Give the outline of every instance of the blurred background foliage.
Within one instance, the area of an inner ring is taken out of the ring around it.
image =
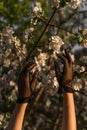
[[[47,1],[41,0],[0,0],[0,32],[2,32],[2,31],[5,27],[10,26],[12,27],[14,31],[13,35],[20,39],[21,47],[24,43],[25,44],[27,48],[27,55],[31,50],[37,42],[40,36],[42,37],[41,38],[37,45],[36,50],[40,49],[44,50],[44,46],[46,46],[50,40],[51,35],[58,35],[61,37],[65,44],[61,46],[61,50],[67,49],[70,51],[75,44],[84,45],[87,47],[87,1],[85,0],[84,1],[80,0],[78,1],[81,1],[76,8],[76,3],[72,0],[73,1],[67,0],[60,0],[59,5],[57,0],[45,0]],[[47,90],[43,90],[43,91],[39,100],[32,111],[30,112],[29,113],[29,109],[27,109],[25,118],[24,127],[23,129],[28,130],[60,130],[61,128],[62,116],[62,96],[57,93],[53,94],[53,92],[48,92]],[[16,97],[17,91],[15,85],[11,86],[8,83],[8,79],[5,84],[5,86],[3,86],[3,82],[0,86],[0,128],[1,130],[5,130],[11,114],[14,108],[16,101]],[[77,124],[78,130],[87,130],[87,93],[87,88],[84,87],[82,88],[84,89],[80,91],[85,94],[75,94],[75,101],[77,120]],[[82,73],[81,74],[77,66],[77,70],[74,73],[75,77],[76,77],[82,80],[82,86],[87,86],[87,73]],[[87,61],[81,60],[77,60],[76,62],[75,60],[75,65],[79,66],[83,66],[86,68],[86,72],[87,72]],[[1,66],[3,68],[2,75],[0,75],[1,79],[12,68],[13,70],[12,66],[5,68],[7,67],[2,66],[2,63],[0,63],[0,68]],[[36,1],[41,3],[41,10],[39,13],[35,13],[33,9],[36,5]],[[46,26],[55,9],[56,9],[55,15],[53,17],[49,25],[42,36],[41,35],[41,34]],[[15,78],[12,79],[17,83],[17,77],[21,66],[20,62],[16,62],[20,64],[16,68]],[[32,28],[35,30],[30,32],[29,31],[28,36],[26,41],[25,34],[26,30]],[[32,58],[37,55],[35,51],[33,54],[32,52],[31,58]],[[78,59],[79,58],[79,54],[78,53],[77,58]],[[19,57],[15,57],[16,60]]]

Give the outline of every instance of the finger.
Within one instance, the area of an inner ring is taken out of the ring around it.
[[[58,63],[58,62],[55,61],[54,65],[55,69],[56,76],[58,80],[60,80],[61,74],[60,67]]]
[[[24,78],[28,80],[28,81],[30,85],[30,75],[29,71],[36,65],[32,62],[28,62],[30,63],[27,63],[20,73],[19,75],[19,79],[23,79]]]
[[[34,63],[33,64],[29,66],[27,70],[30,71],[37,65]]]
[[[36,89],[38,75],[38,71],[35,71],[35,72],[32,79],[31,83],[30,87],[31,85],[31,90],[34,91],[35,87]]]
[[[63,54],[58,54],[58,56],[57,54],[58,58],[62,60],[64,64],[67,62],[67,59],[65,55]]]
[[[65,57],[66,61],[68,61],[66,54],[63,53],[62,55]]]
[[[68,61],[65,55],[64,54],[61,54],[57,56],[63,61],[63,74],[67,72],[66,71],[68,68]]]
[[[69,63],[72,63],[72,60],[70,55],[66,49],[65,52],[65,53]]]
[[[35,64],[34,62],[28,62],[24,67],[22,70],[22,72],[26,72],[32,70],[34,68]]]

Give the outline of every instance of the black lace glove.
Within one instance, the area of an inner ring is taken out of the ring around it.
[[[36,94],[35,90],[37,82],[38,72],[39,71],[35,71],[35,72],[32,77],[32,80],[30,77],[30,72],[35,66],[35,64],[31,62],[30,62],[26,65],[25,66],[21,72],[20,72],[18,80],[18,96],[17,103],[22,103],[31,101],[35,96]]]
[[[72,60],[69,53],[66,51],[64,52],[66,53],[58,54],[58,58],[62,61],[63,66],[63,70],[61,72],[61,69],[59,63],[55,61],[55,71],[57,79],[59,84],[59,88],[58,92],[61,93],[62,93],[62,90],[68,92],[74,92],[73,88],[72,87],[72,73],[73,75],[72,66]]]

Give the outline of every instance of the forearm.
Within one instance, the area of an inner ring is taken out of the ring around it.
[[[75,109],[74,102],[74,98],[72,93],[69,93],[63,92],[63,117],[62,130],[76,130],[76,122]]]
[[[22,130],[22,126],[25,112],[27,105],[27,103],[22,103],[24,104],[16,104],[16,106],[14,110],[11,118],[8,126],[7,130]]]

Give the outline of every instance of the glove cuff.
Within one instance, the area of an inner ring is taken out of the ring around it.
[[[67,80],[62,82],[62,86],[67,86],[71,88],[72,88],[72,80]]]
[[[17,103],[21,103],[19,104],[23,103],[27,103],[31,104],[34,100],[37,94],[37,91],[34,91],[30,97],[24,97],[22,98],[18,97],[17,102]]]
[[[63,92],[72,93],[74,93],[74,89],[72,87],[68,86],[64,86],[63,88]]]
[[[17,99],[17,103],[21,103],[19,104],[24,103],[28,103],[29,99],[29,97],[25,97],[23,98],[19,98]]]
[[[65,92],[73,93],[74,91],[73,87],[72,86],[72,80],[66,80],[68,81],[63,81],[61,85],[60,87],[59,85],[58,93],[62,93],[62,91]]]

